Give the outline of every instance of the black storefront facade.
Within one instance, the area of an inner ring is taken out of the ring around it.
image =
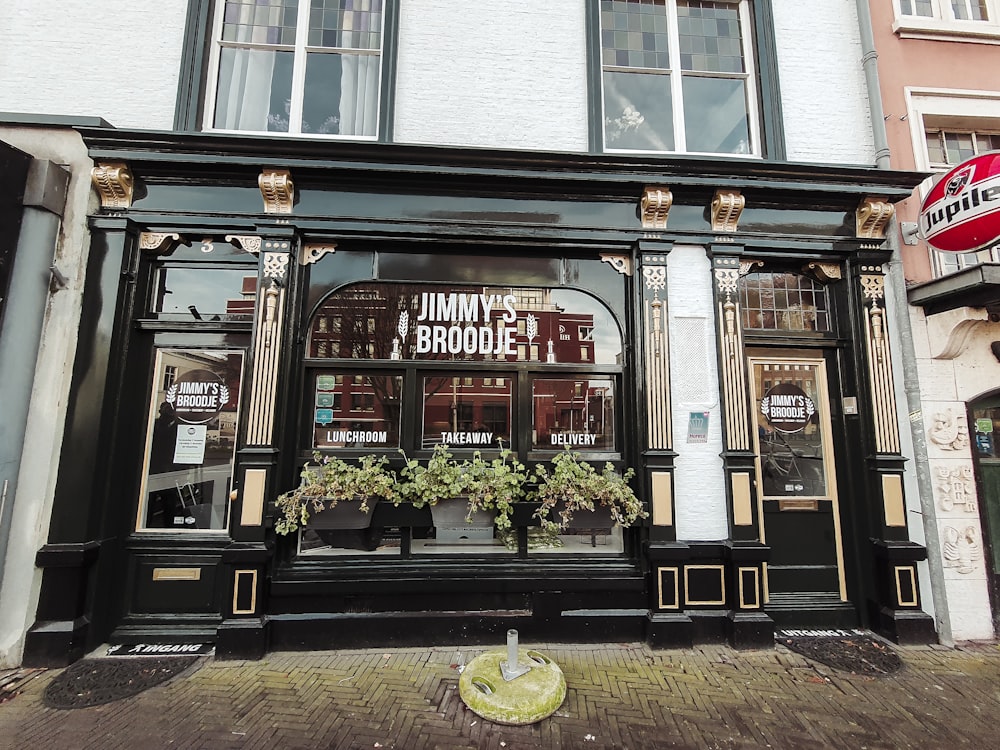
[[[918,176],[870,169],[707,158],[645,158],[335,143],[92,128],[80,131],[90,151],[101,207],[89,217],[92,243],[71,398],[48,540],[36,558],[44,573],[37,618],[25,641],[25,664],[65,664],[100,643],[214,643],[219,657],[258,657],[268,650],[498,641],[513,626],[526,638],[571,641],[642,640],[659,647],[716,639],[747,647],[772,643],[775,627],[871,627],[901,642],[934,640],[933,621],[922,611],[916,565],[927,554],[908,535],[885,298],[883,235],[895,201],[909,196]],[[634,486],[650,516],[634,528],[569,540],[570,548],[541,552],[527,542],[531,514],[516,515],[513,542],[448,543],[422,516],[383,504],[376,509],[373,534],[359,544],[328,534],[276,535],[274,503],[315,450],[349,459],[369,454],[426,459],[439,441],[463,457],[478,449],[491,456],[498,437],[528,466],[549,461],[568,443],[593,463],[635,469]],[[678,246],[702,248],[710,267],[728,538],[702,542],[677,538],[676,508],[700,499],[676,493],[672,472],[686,445],[677,443],[671,393],[671,346],[670,253]],[[783,428],[784,411],[800,404],[807,411],[800,425]]]

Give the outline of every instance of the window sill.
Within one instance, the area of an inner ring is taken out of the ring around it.
[[[994,23],[981,21],[947,21],[909,17],[895,20],[892,31],[902,38],[980,43],[996,45],[1000,43],[1000,26]]]

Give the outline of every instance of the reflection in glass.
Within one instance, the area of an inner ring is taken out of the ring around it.
[[[452,360],[514,362],[527,359],[530,352],[537,352],[537,362],[550,363],[620,364],[622,348],[621,332],[609,310],[592,296],[575,290],[516,287],[446,286],[423,284],[370,283],[353,285],[332,294],[315,313],[311,322],[307,349],[309,358],[344,358],[398,360]]]
[[[313,448],[382,448],[399,446],[400,409],[402,386],[402,376],[353,375],[321,371],[314,376],[311,406],[313,414]]]
[[[683,81],[684,116],[688,151],[694,152],[750,154],[750,136],[745,81],[737,79],[705,77],[685,75]]]
[[[492,378],[443,376],[423,378],[422,403],[423,424],[421,448],[428,451],[441,442],[455,449],[498,449],[500,440],[509,448],[511,443],[511,406],[512,402],[511,381]]]
[[[607,148],[620,149],[669,151],[674,150],[673,117],[669,75],[614,72],[604,72],[604,108],[605,140]]]
[[[379,57],[374,55],[353,55],[329,53],[311,53],[307,58],[303,112],[302,133],[372,136],[376,134],[378,110]]]
[[[538,450],[561,450],[565,446],[583,451],[615,451],[614,385],[612,378],[540,378],[532,382],[533,411],[532,448]]]
[[[214,127],[229,130],[288,132],[294,52],[228,48],[221,49]]]
[[[158,312],[173,319],[222,321],[251,320],[256,296],[256,271],[242,269],[224,269],[172,268],[167,267],[159,269],[155,297],[152,302],[153,312]]]
[[[228,526],[229,496],[237,437],[237,425],[243,363],[242,352],[207,350],[160,349],[154,375],[149,431],[147,437],[146,466],[138,529],[223,530]]]
[[[809,364],[781,364],[753,363],[758,446],[761,464],[763,495],[770,497],[821,497],[827,494],[822,430],[825,422],[819,412],[817,365]],[[774,400],[773,389],[785,384],[793,386],[801,391],[812,405],[812,409],[806,408],[802,426],[790,428],[784,423],[766,416],[761,404],[766,397]]]
[[[801,274],[764,272],[750,274],[740,279],[740,298],[743,327],[749,329],[829,332],[832,328],[826,288],[821,284]]]

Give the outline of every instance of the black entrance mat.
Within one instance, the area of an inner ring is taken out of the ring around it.
[[[198,660],[198,656],[173,656],[169,657],[147,657],[84,659],[72,665],[55,678],[46,688],[43,697],[44,704],[50,708],[67,709],[83,708],[107,703],[130,697],[180,674]]]
[[[799,654],[836,669],[864,676],[885,676],[899,671],[904,666],[897,653],[888,645],[869,632],[858,630],[785,630],[776,632],[776,642]]]

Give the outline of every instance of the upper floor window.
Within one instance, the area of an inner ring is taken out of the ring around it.
[[[1000,2],[996,0],[896,0],[897,18],[893,28],[902,37],[938,39],[961,41],[973,37],[1000,37]]]
[[[217,3],[205,119],[206,129],[236,132],[267,132],[297,135],[374,139],[378,134],[382,81],[384,34],[383,0],[227,0]]]
[[[637,151],[744,154],[760,154],[751,24],[748,0],[601,0],[600,9],[604,149],[611,151]]]
[[[960,130],[927,128],[925,132],[926,154],[928,164],[931,170],[938,173],[935,180],[949,170],[972,157],[982,153],[1000,150],[1000,130],[994,129]],[[944,275],[985,262],[1000,262],[1000,248],[994,247],[977,252],[963,253],[932,252],[936,275]]]

